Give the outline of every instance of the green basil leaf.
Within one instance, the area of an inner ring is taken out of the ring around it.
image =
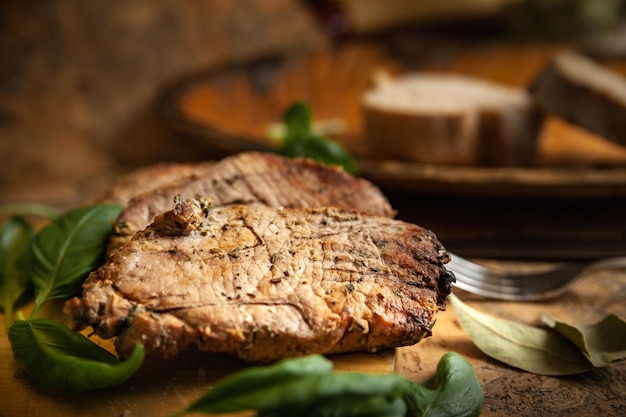
[[[245,382],[246,390],[241,387],[236,391],[229,390],[230,395],[224,396],[219,382],[215,387],[218,393],[211,391],[197,403],[191,406],[187,411],[198,411],[208,413],[220,413],[256,410],[259,417],[277,415],[295,415],[305,417],[323,415],[355,415],[353,414],[338,414],[338,410],[348,411],[357,409],[354,403],[378,396],[377,407],[388,410],[398,410],[397,400],[401,398],[407,381],[398,375],[373,375],[353,373],[318,373],[285,375],[281,372],[274,373],[275,369],[269,366],[267,370],[270,378],[263,384]],[[336,407],[343,402],[343,407]]]
[[[313,125],[313,121],[311,111],[309,105],[303,102],[296,102],[286,110],[283,117],[283,121],[288,132],[290,132],[294,135],[286,137],[287,140],[292,139],[295,134],[307,134],[311,132]]]
[[[541,317],[543,322],[568,339],[575,344],[595,367],[603,367],[608,365],[612,362],[626,358],[626,321],[617,315],[612,314],[607,316],[602,320],[594,325],[586,326],[577,326],[559,321],[548,315],[544,314]]]
[[[331,373],[299,380],[284,388],[289,394],[281,403],[277,403],[275,409],[262,410],[268,415],[275,414],[284,410],[290,412],[290,415],[300,415],[308,417],[323,415],[352,416],[354,412],[360,411],[356,404],[370,399],[379,398],[374,402],[379,411],[392,410],[396,413],[400,408],[407,409],[403,396],[411,387],[411,382],[396,374],[371,374],[347,372],[345,373]],[[405,405],[399,408],[399,401]]]
[[[211,391],[176,416],[191,412],[200,412],[211,414],[256,410],[258,417],[290,415],[305,417],[336,416],[441,416],[445,415],[466,416],[477,416],[482,408],[483,394],[473,369],[470,364],[457,354],[449,353],[443,357],[432,380],[422,385],[415,383],[395,374],[332,373],[332,362],[318,355],[280,361],[273,365],[246,369],[238,372],[217,383]]]
[[[449,352],[440,359],[435,376],[431,380],[419,385],[419,389],[415,389],[413,399],[407,399],[412,415],[427,417],[468,416],[466,417],[477,416],[481,413],[484,397],[483,392],[477,377],[471,364],[456,352]]]
[[[338,143],[323,137],[317,133],[313,128],[312,118],[309,106],[305,103],[299,102],[290,106],[284,114],[285,136],[282,147],[277,150],[277,153],[287,157],[305,157],[313,159],[324,164],[341,166],[345,171],[354,175],[357,173],[357,167],[348,152]]]
[[[247,410],[268,404],[280,399],[283,394],[283,388],[294,382],[308,377],[322,375],[332,372],[332,362],[319,355],[313,355],[305,357],[280,361],[270,366],[255,367],[246,369],[235,373],[218,382],[208,393],[190,406],[183,412],[201,411],[207,413],[218,413],[242,411]]]
[[[37,318],[30,320],[18,320],[9,329],[9,337],[14,357],[28,372],[32,377],[44,385],[62,390],[81,392],[97,390],[117,386],[133,375],[144,360],[144,350],[142,345],[137,345],[129,358],[122,362],[106,350],[97,345],[81,334],[73,331],[66,326],[43,318]]]
[[[69,297],[77,291],[86,275],[102,263],[108,238],[112,230],[112,223],[122,210],[121,206],[108,204],[80,208],[70,211],[48,225],[37,234],[25,252],[26,263],[30,266],[28,272],[35,289],[35,308],[31,317],[35,316],[46,301],[57,298]]]
[[[52,219],[58,218],[62,213],[61,211],[53,207],[36,203],[12,203],[8,204],[4,204],[0,205],[0,215],[23,216],[32,215]]]
[[[407,417],[407,406],[403,398],[399,396],[392,398],[388,398],[384,396],[373,395],[368,397],[360,396],[340,396],[315,404],[303,414],[298,415],[302,417],[338,417],[347,416],[370,417],[378,417],[382,416],[389,417]]]
[[[575,345],[556,332],[492,316],[471,308],[452,293],[450,300],[461,323],[472,340],[483,353],[510,366],[540,375],[569,375],[582,373],[594,369],[592,365]]]
[[[30,282],[28,275],[23,273],[23,269],[18,261],[25,248],[34,235],[34,228],[21,217],[14,217],[3,225],[0,231],[0,305],[5,313],[6,327],[8,329],[13,319],[13,309],[15,304],[29,286]]]

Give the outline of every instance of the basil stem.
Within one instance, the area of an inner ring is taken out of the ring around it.
[[[328,165],[337,165],[353,175],[357,173],[357,167],[347,151],[339,144],[321,136],[313,128],[312,118],[310,108],[306,103],[299,102],[294,104],[286,110],[283,118],[285,127],[285,137],[282,147],[277,150],[277,153],[287,157],[307,157]]]
[[[464,416],[478,416],[481,410],[483,399],[482,390],[471,365],[458,354],[451,352],[441,358],[435,377],[423,385],[415,383],[395,374],[332,373],[332,362],[318,355],[293,359],[287,359],[266,367],[251,368],[234,374],[217,383],[206,395],[174,416],[181,416],[189,412],[201,412],[209,414],[256,410],[258,416],[296,415],[304,417],[323,416],[427,416],[431,417],[447,415]]]
[[[108,238],[112,230],[112,222],[118,215],[122,208],[116,205],[97,205],[88,207],[82,207],[68,212],[41,230],[34,238],[24,254],[28,268],[27,272],[35,288],[35,307],[30,317],[36,317],[45,302],[52,299],[71,296],[77,291],[86,275],[93,270],[102,262]]]
[[[73,331],[63,324],[56,323],[44,318],[16,321],[9,329],[9,337],[14,357],[29,373],[32,377],[42,384],[62,390],[81,392],[103,389],[119,385],[133,375],[144,360],[144,349],[142,345],[137,345],[129,358],[122,362],[103,348],[97,345],[81,334]]]
[[[34,235],[34,231],[31,225],[20,217],[14,217],[2,226],[0,233],[0,305],[4,311],[7,330],[13,321],[13,309],[15,304],[29,286],[29,277],[24,273],[18,261],[25,247]]]

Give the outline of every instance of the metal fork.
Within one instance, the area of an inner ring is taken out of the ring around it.
[[[592,272],[604,269],[617,269],[626,268],[626,257],[609,258],[589,263],[574,263],[551,267],[547,270],[536,272],[517,272],[496,270],[467,260],[452,253],[451,260],[445,267],[455,273],[456,279],[455,287],[465,291],[490,298],[517,301],[537,301],[556,297],[567,292],[578,279]]]

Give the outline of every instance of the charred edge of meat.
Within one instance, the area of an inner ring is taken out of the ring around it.
[[[438,280],[438,294],[437,303],[438,307],[442,310],[446,310],[446,301],[448,297],[452,290],[452,283],[456,282],[456,278],[453,272],[449,270],[442,266],[442,272]]]
[[[446,310],[446,304],[447,298],[452,291],[452,284],[456,282],[456,278],[453,272],[447,269],[444,265],[451,260],[450,254],[440,241],[437,245],[438,260],[441,264],[442,271],[437,281],[437,296],[438,294],[437,303],[438,307],[442,310]]]
[[[425,241],[435,244],[436,258],[429,261],[430,265],[436,270],[441,269],[441,273],[437,276],[432,276],[427,273],[420,273],[415,276],[416,280],[404,281],[409,285],[422,288],[431,288],[437,295],[437,306],[442,310],[446,310],[446,300],[452,289],[452,283],[457,282],[454,274],[446,269],[444,264],[450,261],[450,255],[442,243],[437,240],[435,236],[431,231],[424,229],[425,235],[411,235],[410,238],[420,241]],[[402,248],[399,251],[391,250],[390,253],[406,252],[406,246],[400,241],[376,239],[374,241],[376,246],[380,248],[384,258],[387,252],[386,248],[390,246],[397,246]],[[417,253],[413,253],[414,257],[428,261],[426,256],[422,256]],[[393,255],[390,260],[389,265],[397,264],[397,258]],[[400,263],[399,266],[404,267]]]

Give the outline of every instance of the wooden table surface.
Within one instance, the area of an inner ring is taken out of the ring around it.
[[[439,358],[448,351],[456,351],[472,363],[485,392],[483,416],[519,415],[524,416],[625,416],[626,410],[626,360],[581,375],[564,377],[539,376],[514,369],[490,359],[479,351],[460,326],[453,309],[450,305],[439,317],[432,336],[414,346],[375,354],[349,354],[332,358],[339,370],[355,370],[367,372],[394,372],[394,354],[397,360],[395,371],[418,382],[431,378]],[[4,316],[0,316],[0,417],[63,416],[120,417],[165,416],[180,409],[207,390],[215,381],[245,365],[228,357],[190,352],[170,362],[147,361],[133,378],[120,387],[102,392],[76,395],[35,386],[13,360],[4,325]],[[122,150],[124,158],[95,167],[89,161],[102,160],[92,155],[84,166],[85,174],[66,168],[53,178],[38,178],[39,167],[13,165],[18,168],[11,173],[14,195],[2,194],[1,202],[33,201],[68,207],[96,195],[120,173],[133,165],[141,165],[174,154],[181,159],[202,158],[207,157],[191,145],[181,148],[178,140],[164,133],[168,128],[153,115],[147,115],[147,121],[122,142],[116,142],[108,157]],[[501,204],[508,220],[499,224],[490,211],[480,214],[486,202],[480,200],[415,194],[393,191],[392,202],[401,207],[400,216],[432,228],[446,242],[454,243],[449,249],[463,249],[475,256],[494,252],[493,247],[481,252],[481,245],[495,233],[504,233],[504,225],[514,223],[531,208],[544,223],[534,223],[543,228],[551,217],[559,221],[563,202],[540,200],[518,204],[509,200],[493,200],[488,203]],[[626,317],[626,271],[600,271],[584,278],[567,294],[550,302],[530,303],[485,300],[456,290],[457,295],[474,307],[501,317],[537,324],[541,313],[545,312],[569,322],[584,324],[594,323],[610,312]],[[586,199],[578,206],[576,201],[568,200],[566,207],[568,221],[558,227],[563,242],[575,235],[577,225],[593,238],[593,229],[587,228],[589,212],[607,229],[613,221],[618,225],[611,232],[614,239],[624,241],[624,212],[618,207],[626,207],[626,201],[608,197],[602,200]],[[58,159],[58,146],[51,142],[44,145],[38,164],[66,164]],[[453,69],[466,69],[492,55],[487,54],[468,61],[461,59]],[[518,73],[514,65],[522,65],[518,59],[511,66],[509,75],[521,74],[520,84],[536,67]],[[29,179],[22,188],[16,179],[22,175]],[[518,236],[509,232],[504,238],[514,242]],[[26,147],[26,142],[14,142],[14,149]],[[583,218],[578,215],[577,207],[582,207]],[[481,67],[487,76],[490,67]],[[94,152],[103,152],[99,146]]]
[[[626,360],[576,376],[556,377],[539,376],[514,369],[489,358],[479,351],[461,327],[452,307],[448,306],[447,311],[440,313],[432,336],[413,346],[372,354],[361,353],[332,356],[336,369],[377,373],[392,372],[394,368],[394,352],[396,356],[396,372],[419,383],[433,376],[438,361],[446,352],[454,351],[460,354],[473,365],[484,392],[483,416],[519,415],[524,416],[626,416]],[[96,393],[74,394],[56,391],[34,385],[13,360],[7,338],[3,336],[0,340],[0,415],[4,417],[57,416],[125,417],[140,416],[166,416],[182,408],[208,390],[215,381],[245,366],[238,360],[223,356],[192,351],[170,362],[146,361],[135,376],[120,387]],[[549,302],[532,303],[485,300],[458,290],[453,292],[473,307],[497,316],[538,325],[540,313],[548,313],[565,321],[581,324],[592,324],[610,312],[626,316],[626,272],[601,271],[585,277],[568,294]],[[56,306],[52,306],[46,314],[54,314]]]

